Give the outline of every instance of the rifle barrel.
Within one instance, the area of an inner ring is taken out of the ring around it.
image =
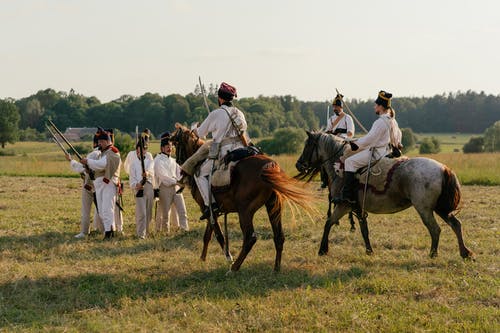
[[[210,110],[207,99],[205,92],[204,87],[201,80],[201,76],[199,76],[199,79],[200,89],[202,93],[204,101],[204,103],[208,113],[210,114]]]
[[[82,158],[82,157],[76,150],[72,145],[64,136],[62,133],[53,122],[49,119],[48,118],[49,123],[58,134],[64,141],[73,152],[78,158],[80,161]]]
[[[369,133],[368,132],[366,129],[356,117],[352,111],[350,109],[348,105],[343,99],[341,96],[341,98],[348,112],[353,118],[360,127],[365,133]],[[336,91],[339,96],[340,94],[340,93],[338,89],[336,87]]]

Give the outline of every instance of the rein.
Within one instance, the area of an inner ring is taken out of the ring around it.
[[[342,143],[339,148],[332,153],[328,158],[321,162],[321,157],[320,159],[319,152],[319,141],[320,137],[314,142],[314,149],[313,154],[315,151],[317,157],[320,162],[318,165],[313,165],[312,161],[311,160],[313,155],[312,152],[308,162],[310,164],[311,164],[314,169],[319,169],[329,162],[330,162],[336,158],[337,158],[337,156],[343,149],[346,144],[346,142]]]

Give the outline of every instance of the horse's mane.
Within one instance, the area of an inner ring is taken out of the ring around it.
[[[309,139],[316,141],[315,144],[323,148],[327,155],[327,159],[331,159],[332,163],[334,162],[336,158],[341,156],[343,151],[343,139],[334,135],[331,135],[321,131],[313,131],[309,133]],[[318,162],[311,165],[307,170],[303,171],[293,178],[301,180],[306,179],[306,182],[310,182],[321,170],[324,160],[318,160]]]

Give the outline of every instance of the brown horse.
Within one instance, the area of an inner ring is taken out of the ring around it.
[[[231,264],[231,271],[237,271],[257,240],[253,225],[253,217],[257,210],[265,205],[273,231],[276,253],[274,270],[279,272],[284,240],[282,225],[282,215],[283,204],[287,200],[309,210],[311,196],[300,183],[285,174],[277,163],[264,154],[259,154],[242,159],[233,170],[231,183],[228,191],[213,193],[223,215],[234,212],[238,214],[240,226],[243,234],[243,243],[242,248],[236,260]],[[172,141],[176,148],[176,159],[180,165],[205,143],[187,128],[177,124],[176,129],[172,136]],[[208,244],[214,231],[217,239],[223,250],[225,244],[219,223],[216,218],[214,224],[207,222],[204,237],[204,244],[201,257],[202,261],[206,259]],[[203,211],[204,204],[193,178],[188,176],[192,195]]]

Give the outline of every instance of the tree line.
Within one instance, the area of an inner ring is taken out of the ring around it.
[[[110,102],[102,103],[95,97],[79,94],[72,90],[65,92],[49,89],[41,90],[30,96],[16,100],[8,98],[2,101],[0,113],[0,127],[9,122],[11,127],[17,118],[17,128],[21,130],[44,132],[46,119],[51,118],[62,131],[68,127],[93,127],[97,126],[117,128],[124,132],[132,133],[137,125],[142,129],[148,127],[156,136],[167,130],[172,130],[176,122],[187,124],[203,121],[207,114],[200,88],[196,86],[195,91],[186,95],[174,94],[164,96],[154,93],[147,93],[138,97],[124,95]],[[430,97],[401,97],[392,99],[399,125],[403,128],[410,128],[417,133],[457,133],[482,133],[496,121],[500,119],[500,96],[490,95],[480,92],[467,91],[437,95]],[[315,102],[301,101],[293,96],[262,96],[236,99],[235,105],[246,113],[250,137],[269,137],[278,129],[284,128],[319,129],[326,125],[328,101]],[[373,100],[354,99],[346,99],[349,107],[364,126],[369,129],[376,117],[373,110]],[[217,105],[216,85],[210,85],[207,98],[210,109],[215,109]],[[361,130],[356,127],[357,133],[361,134]]]

